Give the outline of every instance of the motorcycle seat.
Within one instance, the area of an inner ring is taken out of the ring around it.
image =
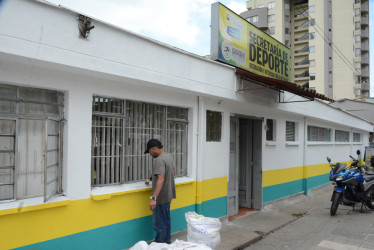
[[[366,170],[365,175],[374,175],[374,171],[367,171]]]
[[[374,175],[365,175],[363,176],[366,182],[368,182],[374,180]]]

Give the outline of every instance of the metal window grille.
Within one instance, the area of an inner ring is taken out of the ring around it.
[[[61,135],[63,123],[61,121],[63,117],[63,93],[55,91],[0,84],[0,200],[8,200],[28,198],[40,196],[44,196],[45,201],[61,191],[61,174],[62,144]]]
[[[361,142],[361,133],[355,133],[354,131],[353,136],[353,142]]]
[[[153,138],[159,139],[163,144],[166,151],[172,155],[176,168],[177,177],[187,175],[187,142],[188,110],[183,108],[165,106],[147,103],[121,100],[99,97],[93,97],[92,148],[92,174],[91,179],[92,186],[98,186],[141,181],[146,179],[151,175],[153,159],[147,154],[144,154],[147,141]]]
[[[296,123],[294,122],[286,121],[286,141],[295,141],[296,125]]]
[[[214,141],[218,142],[221,141],[222,121],[222,113],[220,112],[218,112],[207,110],[206,115],[206,141]]]
[[[349,131],[347,131],[335,130],[335,141],[338,142],[349,142]]]
[[[308,141],[312,141],[327,142],[331,141],[331,129],[319,127],[313,126],[308,126]]]

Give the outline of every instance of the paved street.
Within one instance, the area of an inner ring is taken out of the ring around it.
[[[330,249],[345,249],[349,250],[358,249],[362,250],[369,249],[374,249],[374,210],[364,214],[359,211],[360,206],[356,205],[357,210],[352,211],[352,207],[340,206],[336,216],[332,217],[329,212],[331,204],[328,200],[318,207],[314,207],[303,216],[282,228],[274,232],[269,234],[263,239],[244,249],[250,250],[261,249],[261,250],[286,249],[311,249],[315,250]]]

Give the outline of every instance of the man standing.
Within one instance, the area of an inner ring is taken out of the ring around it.
[[[156,235],[155,242],[171,244],[171,231],[170,208],[170,204],[172,199],[176,198],[174,175],[174,167],[173,160],[170,154],[169,154],[164,151],[162,143],[156,139],[150,139],[147,144],[147,148],[145,154],[149,153],[155,159],[152,170],[152,195],[150,198],[149,208],[153,211],[153,224]]]

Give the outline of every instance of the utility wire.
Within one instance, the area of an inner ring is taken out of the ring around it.
[[[360,74],[356,69],[354,65],[351,63],[350,62],[340,50],[329,38],[320,26],[315,22],[314,21],[314,25],[309,25],[313,27],[313,28],[322,38],[335,52],[342,60],[346,65],[352,69],[353,69],[353,72],[357,72],[357,74]],[[304,13],[305,11],[302,11],[302,13],[300,8],[295,6],[295,7],[304,17],[313,19],[310,15],[308,11],[307,10],[306,12],[308,16],[305,16]],[[322,31],[323,35],[317,30],[315,26],[316,26]],[[309,23],[309,20],[308,21]]]

